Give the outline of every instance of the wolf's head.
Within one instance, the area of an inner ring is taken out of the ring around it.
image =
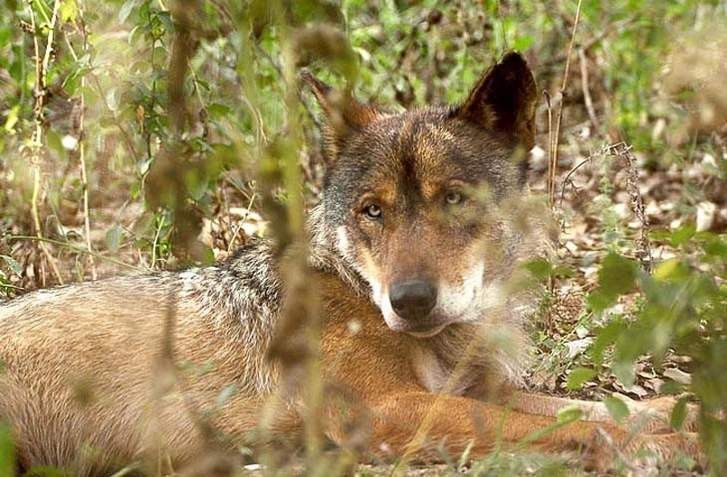
[[[433,336],[450,323],[478,321],[495,302],[501,300],[496,278],[502,262],[510,259],[511,238],[502,227],[502,206],[520,193],[524,180],[526,154],[534,143],[534,114],[537,94],[533,76],[524,59],[518,53],[510,53],[484,75],[461,106],[454,107],[433,107],[392,114],[355,100],[351,95],[335,91],[310,75],[304,75],[326,115],[322,130],[327,167],[323,196],[323,225],[337,250],[370,285],[373,297],[390,329],[420,336]]]

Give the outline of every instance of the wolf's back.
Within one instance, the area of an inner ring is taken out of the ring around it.
[[[278,313],[281,289],[271,254],[264,244],[257,243],[240,250],[232,259],[214,267],[114,278],[34,292],[0,305],[0,420],[10,421],[23,465],[74,466],[79,475],[97,472],[93,469],[114,467],[103,456],[131,460],[148,447],[151,429],[163,429],[169,438],[195,446],[188,415],[181,402],[164,402],[167,407],[156,416],[148,415],[161,381],[158,363],[165,344],[172,343],[175,365],[201,377],[189,380],[189,390],[206,410],[207,403],[215,403],[223,389],[234,385],[238,399],[254,399],[272,392],[278,375],[264,359]],[[101,451],[93,466],[78,466],[81,450],[90,446]],[[179,444],[179,452],[193,452]]]

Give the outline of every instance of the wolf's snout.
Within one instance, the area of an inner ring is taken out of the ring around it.
[[[389,298],[392,308],[398,316],[404,319],[409,320],[421,319],[427,316],[434,307],[436,302],[437,294],[436,288],[428,282],[423,280],[411,280],[404,282],[396,283],[392,285],[389,293]]]

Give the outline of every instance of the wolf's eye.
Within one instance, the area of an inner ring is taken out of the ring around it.
[[[366,216],[371,219],[379,219],[382,214],[382,209],[378,204],[372,203],[364,207],[363,211]]]
[[[457,191],[451,191],[446,194],[445,199],[445,200],[448,205],[455,205],[459,204],[463,202],[464,198],[463,194]]]

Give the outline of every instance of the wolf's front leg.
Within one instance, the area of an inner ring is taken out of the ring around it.
[[[583,414],[583,420],[595,422],[614,422],[603,401],[589,401],[550,396],[520,391],[516,391],[501,400],[503,404],[515,410],[525,413],[554,417],[562,409],[568,407],[575,407],[581,410]],[[635,432],[644,433],[667,433],[674,432],[670,424],[670,416],[678,400],[668,395],[643,401],[636,401],[625,396],[619,395],[614,397],[621,400],[629,410],[629,414],[624,424]],[[687,403],[687,413],[681,429],[691,432],[696,431],[698,410],[696,405]]]
[[[372,408],[370,442],[371,453],[381,456],[404,456],[414,460],[441,460],[440,449],[444,448],[450,455],[460,455],[471,445],[471,458],[483,457],[499,444],[505,449],[515,450],[522,447],[548,451],[561,451],[584,450],[589,466],[596,469],[605,469],[613,466],[620,454],[631,455],[642,449],[654,452],[659,458],[669,458],[680,452],[696,456],[699,449],[693,436],[674,434],[644,435],[634,436],[612,424],[577,421],[558,427],[555,418],[511,411],[503,407],[463,397],[433,394],[422,391],[388,395],[378,399]]]

